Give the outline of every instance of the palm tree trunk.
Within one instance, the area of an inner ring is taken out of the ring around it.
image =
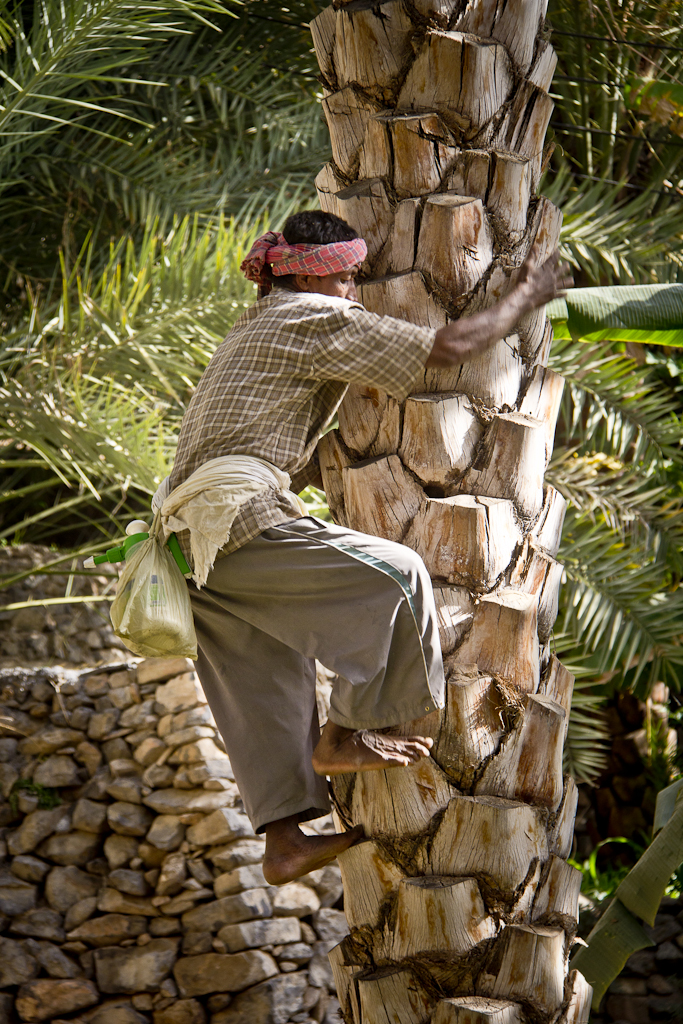
[[[403,542],[419,552],[433,577],[448,684],[447,708],[404,728],[434,737],[433,757],[409,768],[340,777],[334,786],[337,814],[346,824],[362,822],[370,839],[340,857],[350,934],[330,955],[346,1024],[501,1024],[587,1021],[591,991],[578,971],[568,973],[567,956],[576,929],[580,873],[565,862],[571,848],[577,793],[573,780],[562,776],[562,750],[574,679],[549,650],[563,568],[555,561],[564,513],[563,497],[543,485],[564,381],[545,367],[551,339],[550,325],[540,311],[484,356],[460,368],[426,370],[403,405],[371,388],[352,387],[340,411],[340,428],[320,442],[321,467],[331,509],[338,523]],[[331,134],[334,161],[321,171],[316,182],[322,208],[349,221],[366,239],[369,252],[360,296],[368,309],[433,327],[484,308],[504,295],[534,240],[543,260],[557,245],[562,214],[535,192],[543,164],[543,140],[552,108],[548,92],[555,64],[554,51],[542,35],[545,0],[396,0],[380,4],[356,0],[325,9],[311,25],[325,88],[323,103]]]

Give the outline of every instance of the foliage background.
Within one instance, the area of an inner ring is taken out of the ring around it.
[[[0,65],[4,94],[0,122],[0,272],[2,341],[0,347],[0,542],[30,540],[84,553],[103,547],[125,517],[145,512],[156,483],[168,470],[183,409],[211,353],[254,293],[237,269],[254,235],[298,206],[316,205],[312,180],[329,153],[307,23],[325,5],[317,0],[195,0],[122,3],[111,0],[0,0]],[[680,354],[677,349],[557,340],[550,362],[568,380],[548,479],[571,501],[561,553],[567,576],[555,641],[559,653],[580,675],[568,754],[579,779],[597,771],[594,702],[615,687],[634,686],[643,694],[657,678],[680,690],[683,545]],[[682,100],[683,21],[681,0],[594,6],[586,0],[551,0],[548,17],[559,59],[544,192],[565,210],[562,247],[581,286],[683,281]]]

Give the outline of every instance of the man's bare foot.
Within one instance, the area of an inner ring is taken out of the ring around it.
[[[322,731],[320,740],[313,753],[312,760],[314,770],[318,775],[329,776],[350,772],[385,769],[397,766],[406,766],[428,756],[433,743],[431,738],[419,736],[398,737],[365,730],[355,731],[341,727],[328,720]]]
[[[363,827],[359,826],[347,832],[328,836],[305,836],[298,827],[298,817],[294,815],[268,824],[265,828],[266,840],[266,849],[263,865],[263,871],[266,881],[272,885],[282,885],[328,864],[340,853],[354,844],[364,837]]]

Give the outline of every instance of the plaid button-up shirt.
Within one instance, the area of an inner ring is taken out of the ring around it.
[[[333,418],[350,383],[374,386],[401,400],[409,394],[433,347],[436,330],[415,326],[404,321],[371,313],[358,303],[339,298],[276,289],[244,313],[215,352],[199,382],[181,425],[176,457],[170,481],[175,488],[203,463],[229,454],[261,457],[292,476],[294,490],[302,490],[317,473],[314,457],[316,444]],[[235,550],[266,529],[300,516],[285,497],[273,488],[242,506],[222,554]],[[178,535],[187,558],[189,551],[186,535]]]

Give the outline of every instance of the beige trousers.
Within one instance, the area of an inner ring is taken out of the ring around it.
[[[422,560],[407,547],[305,516],[267,530],[238,550],[218,560],[201,591],[189,584],[198,644],[197,671],[226,746],[247,813],[258,832],[270,821],[297,814],[301,822],[328,812],[327,781],[313,773],[310,756],[320,734],[315,699],[315,658],[338,676],[332,690],[330,719],[350,729],[389,727],[424,715],[444,704],[444,677],[431,582]]]

